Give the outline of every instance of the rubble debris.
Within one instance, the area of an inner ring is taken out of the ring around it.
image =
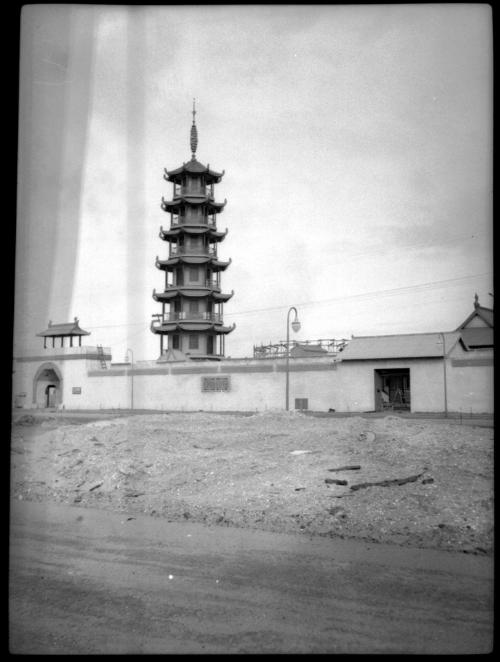
[[[347,485],[349,481],[343,480],[329,478],[326,478],[324,482],[328,484]]]
[[[145,494],[145,492],[127,492],[123,495],[126,497],[137,497],[141,496]]]
[[[433,483],[434,481],[434,479],[432,478],[426,478],[428,479],[424,479],[421,481],[423,485]]]
[[[348,470],[357,470],[361,469],[361,465],[345,465],[347,466],[343,466],[336,468],[331,468],[327,470],[330,472],[334,472]]]
[[[94,490],[98,488],[103,485],[103,482],[99,482],[101,483],[98,483],[89,488],[89,492]]]
[[[313,452],[314,451],[308,450],[295,450],[290,452],[291,455],[296,455],[309,454]]]
[[[373,482],[369,482],[352,485],[350,487],[351,490],[357,490],[373,486],[391,486],[396,485],[400,486],[410,482],[414,482],[424,474],[422,473],[416,475],[401,479],[395,479]]]
[[[375,435],[373,432],[368,431],[364,432],[363,432],[358,435],[358,440],[361,441],[373,442],[375,439]]]
[[[15,424],[18,425],[23,425],[30,426],[35,424],[36,423],[36,419],[32,415],[28,414],[26,414],[15,420]]]
[[[344,509],[341,507],[332,507],[328,509],[328,511],[330,515],[334,516],[338,513],[340,513],[344,512]]]

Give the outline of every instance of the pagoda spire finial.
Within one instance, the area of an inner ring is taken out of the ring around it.
[[[193,118],[193,123],[191,128],[190,137],[190,143],[192,154],[192,160],[195,160],[196,151],[198,142],[198,138],[197,129],[195,121],[196,110],[195,109],[195,100],[193,97],[193,108],[192,112]]]

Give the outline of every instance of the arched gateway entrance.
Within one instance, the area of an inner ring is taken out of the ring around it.
[[[62,403],[62,384],[63,380],[62,375],[59,369],[54,363],[49,362],[41,365],[38,369],[33,380],[33,404],[39,408],[52,408],[56,407]]]

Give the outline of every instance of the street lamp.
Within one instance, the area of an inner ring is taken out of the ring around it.
[[[291,307],[288,312],[287,317],[286,357],[286,411],[290,410],[289,409],[289,358],[290,354],[289,339],[290,314],[293,310],[295,313],[295,317],[291,324],[292,328],[294,332],[298,332],[300,329],[300,323],[298,317],[297,309],[295,307]]]
[[[125,362],[128,362],[128,355],[130,351],[131,359],[131,371],[132,369],[131,376],[131,409],[134,409],[134,397],[133,376],[133,363],[134,361],[133,352],[131,349],[127,348],[125,356]]]

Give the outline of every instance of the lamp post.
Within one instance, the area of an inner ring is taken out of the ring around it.
[[[130,351],[131,359],[131,371],[132,369],[131,378],[131,408],[133,411],[134,407],[134,396],[133,375],[133,363],[134,361],[133,352],[131,349],[127,348],[125,356],[125,362],[129,361],[128,360],[128,355]]]
[[[445,338],[444,333],[441,332],[440,335],[442,339],[443,351],[443,373],[444,395],[444,403],[445,417],[448,418],[448,413],[447,390],[447,380],[446,361]]]
[[[289,341],[290,314],[293,310],[295,313],[295,317],[291,324],[292,328],[294,332],[298,332],[300,329],[300,323],[298,319],[298,315],[296,307],[291,307],[288,312],[287,317],[287,325],[286,348],[286,411],[290,410],[289,409],[289,358],[290,354]]]

